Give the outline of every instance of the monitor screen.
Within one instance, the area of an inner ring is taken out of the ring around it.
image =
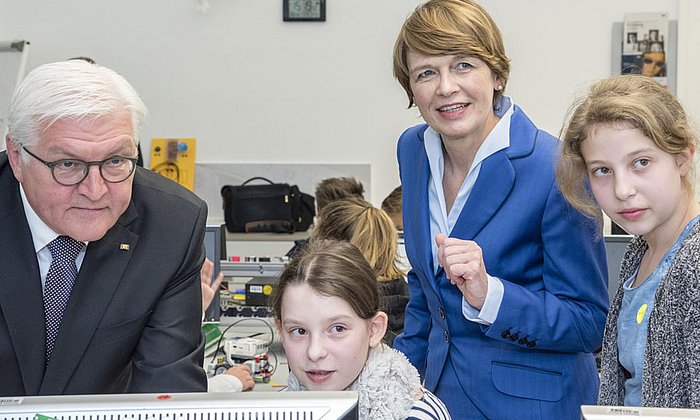
[[[0,397],[0,411],[4,417],[16,420],[55,419],[87,420],[104,419],[114,420],[153,419],[190,419],[194,420],[215,419],[249,419],[270,420],[275,419],[354,420],[358,419],[358,394],[353,391],[326,392],[307,391],[300,392],[202,393],[138,394],[78,395],[16,397]]]
[[[609,300],[611,303],[617,290],[619,282],[619,272],[621,262],[627,247],[633,236],[629,235],[605,235],[605,243],[607,260],[608,274],[608,288]]]
[[[672,420],[694,418],[700,418],[700,410],[688,409],[657,408],[645,407],[630,407],[608,406],[589,406],[583,405],[581,408],[581,420],[621,420],[632,419],[641,420],[645,419],[662,420]]]
[[[226,252],[225,225],[206,225],[204,242],[206,253],[206,257],[214,263],[214,279],[221,270],[221,260],[226,258]],[[205,312],[204,321],[218,321],[220,318],[220,301],[219,294],[215,294],[214,298]]]

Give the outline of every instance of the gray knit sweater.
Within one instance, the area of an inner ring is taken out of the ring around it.
[[[692,230],[682,243],[667,273],[659,285],[655,295],[654,307],[649,319],[648,334],[643,366],[642,397],[642,406],[700,408],[700,222]],[[637,268],[648,244],[640,237],[635,237],[629,245],[621,263],[619,288],[611,306],[606,325],[602,351],[601,382],[598,405],[624,405],[624,381],[629,375],[619,362],[617,344],[617,324],[623,296],[623,284]]]

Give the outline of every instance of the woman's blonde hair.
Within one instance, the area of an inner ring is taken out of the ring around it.
[[[345,240],[356,246],[362,253],[370,265],[374,270],[379,281],[385,281],[397,279],[405,274],[398,266],[397,241],[396,228],[387,214],[383,210],[376,208],[370,203],[364,200],[355,198],[349,198],[336,201],[325,206],[319,216],[319,221],[311,236],[310,241],[330,240]]]
[[[602,221],[602,214],[588,187],[588,172],[581,151],[582,144],[599,125],[613,125],[628,128],[637,129],[654,142],[658,148],[672,155],[678,155],[685,150],[696,145],[697,139],[684,110],[678,99],[663,86],[651,78],[639,75],[622,75],[602,79],[591,85],[583,97],[574,102],[569,111],[568,122],[564,125],[561,135],[563,142],[560,159],[557,169],[557,180],[562,194],[577,209],[592,218]],[[694,192],[692,162],[691,169],[682,179],[683,187],[691,197]]]
[[[411,51],[431,56],[444,55],[467,55],[476,57],[484,61],[495,75],[502,86],[501,90],[494,90],[494,104],[505,89],[510,72],[510,61],[506,54],[501,32],[489,14],[476,1],[466,0],[430,0],[415,9],[402,26],[395,43],[393,54],[393,73],[407,94],[410,107],[414,105],[414,98],[410,83],[410,78],[406,55]]]

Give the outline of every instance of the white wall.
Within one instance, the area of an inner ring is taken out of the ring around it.
[[[55,3],[41,0],[0,0],[0,40],[25,39],[32,43],[28,67],[85,54],[125,75],[142,95],[152,114],[144,133],[145,146],[151,137],[197,137],[197,161],[205,162],[371,163],[372,167],[372,189],[370,198],[376,205],[399,183],[395,158],[395,140],[405,127],[421,122],[415,110],[406,110],[405,95],[391,75],[391,47],[401,23],[421,0],[327,0],[326,23],[283,23],[280,0],[210,0],[211,8],[206,14],[195,10],[195,0],[66,0]],[[563,0],[484,0],[484,4],[501,27],[513,65],[507,91],[540,126],[556,134],[573,96],[592,80],[610,74],[612,22],[621,22],[625,12],[668,11],[672,20],[678,19],[678,0]]]
[[[696,123],[700,122],[700,78],[696,76],[700,67],[700,51],[698,48],[698,43],[700,39],[700,27],[698,24],[700,17],[700,1],[696,0],[679,0],[679,20],[678,24],[679,36],[679,43],[678,47],[679,57],[679,70],[678,97],[683,103],[688,113],[693,116]],[[696,191],[697,196],[700,191]]]

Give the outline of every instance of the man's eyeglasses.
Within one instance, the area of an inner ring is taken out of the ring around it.
[[[88,162],[74,159],[66,159],[50,162],[43,159],[32,153],[24,146],[22,146],[23,150],[36,159],[49,167],[56,182],[65,186],[72,186],[81,183],[88,175],[90,166],[98,166],[100,174],[105,181],[111,183],[118,183],[127,179],[134,171],[138,159],[119,156],[114,156],[101,161],[92,161]]]

